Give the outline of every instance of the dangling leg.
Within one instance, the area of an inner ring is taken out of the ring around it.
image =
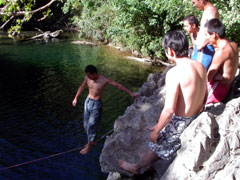
[[[101,120],[102,112],[102,108],[101,102],[94,102],[92,107],[93,109],[92,111],[91,109],[90,116],[88,122],[87,129],[88,143],[84,146],[86,147],[79,152],[82,154],[86,154],[91,150],[91,146],[94,145],[96,145],[96,142],[94,142],[96,137],[97,131],[98,131]]]
[[[140,159],[145,157],[145,153],[140,153],[139,151],[138,155]],[[151,165],[148,165],[146,168],[146,170],[149,170],[151,167]]]
[[[94,142],[88,142],[85,146],[80,152],[80,153],[84,155],[88,153],[91,149],[91,145],[92,146],[97,144]]]
[[[98,122],[96,122],[97,120],[95,119],[93,120],[94,122],[90,121],[92,120],[92,117],[88,118],[90,119],[89,121],[87,134],[88,138],[88,142],[85,146],[80,152],[80,153],[84,155],[85,154],[86,154],[91,150],[91,146],[94,145],[96,145],[96,142],[94,142],[98,128]]]
[[[147,147],[147,152],[143,154],[140,157],[140,161],[139,159],[138,163],[131,163],[121,160],[119,160],[119,164],[121,168],[134,174],[139,174],[139,172],[141,168],[145,168],[149,166],[155,161],[158,159],[157,155],[148,148]]]
[[[90,112],[88,107],[89,105],[88,106],[89,102],[89,98],[88,97],[85,101],[84,106],[84,113],[83,124],[86,135],[88,132],[88,127],[90,115]]]

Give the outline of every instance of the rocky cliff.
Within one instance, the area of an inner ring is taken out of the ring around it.
[[[100,164],[103,172],[109,173],[108,180],[133,179],[149,179],[178,180],[186,179],[191,180],[229,179],[240,179],[240,79],[239,70],[230,92],[224,103],[220,103],[210,106],[195,119],[183,133],[181,137],[182,146],[178,152],[176,157],[170,161],[166,161],[160,160],[155,163],[150,173],[147,172],[142,175],[135,176],[121,169],[118,164],[119,159],[125,160],[131,162],[137,162],[139,153],[145,152],[148,144],[149,136],[149,130],[145,127],[151,127],[156,124],[164,104],[165,90],[165,75],[168,69],[167,68],[163,74],[150,74],[147,80],[140,89],[141,97],[137,98],[133,104],[127,108],[123,116],[121,116],[115,121],[114,128],[114,133],[106,139],[105,144],[100,157]]]

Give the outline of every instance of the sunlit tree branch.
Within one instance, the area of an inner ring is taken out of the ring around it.
[[[14,0],[10,0],[6,1],[0,1],[0,6],[2,6],[0,9],[0,16],[2,20],[1,23],[0,30],[3,30],[9,23],[11,26],[9,30],[8,30],[10,35],[13,36],[19,34],[23,24],[24,23],[28,21],[32,18],[34,14],[47,9],[57,0],[50,0],[49,2],[42,6],[36,9],[34,9],[35,5],[35,1],[31,1],[31,0],[26,2],[22,1]],[[43,18],[40,19],[43,20],[49,15],[45,14]]]

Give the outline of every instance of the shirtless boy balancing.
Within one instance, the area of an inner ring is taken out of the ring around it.
[[[230,88],[232,82],[235,76],[238,66],[238,47],[236,43],[229,40],[225,38],[225,28],[222,22],[218,19],[210,19],[205,25],[205,34],[207,38],[209,43],[214,46],[215,50],[215,54],[211,65],[208,71],[208,98],[206,103],[215,103],[220,102],[225,99],[227,95]]]
[[[87,85],[89,89],[89,93],[88,96],[85,101],[84,108],[84,128],[88,137],[88,142],[85,146],[80,152],[81,154],[85,154],[89,152],[91,148],[91,146],[97,144],[94,142],[96,135],[101,120],[102,114],[102,106],[101,97],[105,87],[108,84],[112,85],[124,91],[133,97],[136,97],[136,95],[126,88],[119,84],[97,73],[97,71],[96,67],[92,65],[88,65],[85,69],[85,71],[86,75],[84,80],[78,90],[72,103],[73,106],[76,106],[78,97],[83,91],[86,86]]]
[[[149,129],[152,131],[149,138],[150,140],[147,150],[142,156],[141,154],[139,161],[135,163],[130,163],[119,159],[119,164],[121,168],[134,174],[138,174],[141,168],[147,167],[159,158],[165,160],[171,159],[175,154],[181,145],[179,137],[184,130],[200,112],[204,105],[207,89],[206,80],[207,82],[206,70],[202,64],[197,61],[188,58],[188,40],[185,34],[181,31],[170,31],[163,36],[162,44],[168,58],[172,62],[176,63],[176,66],[169,70],[166,75],[166,91],[165,104],[158,121],[156,125]]]

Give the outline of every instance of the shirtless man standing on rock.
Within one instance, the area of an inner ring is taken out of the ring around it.
[[[198,10],[203,11],[202,18],[201,18],[199,31],[197,34],[196,40],[194,42],[193,49],[193,53],[191,54],[191,58],[200,62],[205,66],[208,71],[208,69],[212,61],[215,51],[212,45],[209,44],[205,35],[204,31],[204,27],[205,23],[211,19],[215,18],[219,18],[219,16],[217,8],[212,5],[208,0],[192,0],[194,7],[196,7]]]
[[[78,90],[72,103],[73,106],[76,106],[78,96],[82,93],[86,86],[87,85],[89,89],[89,93],[88,96],[85,101],[84,108],[84,128],[86,132],[88,138],[88,142],[85,146],[80,152],[81,154],[85,154],[89,152],[91,148],[91,146],[97,144],[94,142],[96,137],[97,132],[102,116],[102,104],[101,97],[105,87],[108,84],[112,85],[124,91],[133,97],[137,97],[138,95],[133,93],[129,90],[123,86],[114,81],[107,78],[102,75],[98,74],[97,71],[96,67],[92,65],[88,65],[85,69],[85,71],[86,75],[84,80]]]
[[[119,164],[121,168],[131,173],[138,174],[142,168],[148,167],[155,161],[159,159],[168,160],[174,157],[177,151],[181,146],[180,137],[181,134],[187,127],[200,113],[205,102],[207,91],[207,87],[206,83],[207,79],[207,75],[206,70],[200,62],[188,58],[188,40],[185,34],[181,31],[170,31],[163,36],[162,45],[169,60],[177,64],[176,66],[169,70],[166,75],[166,92],[165,103],[159,119],[156,125],[149,129],[152,131],[149,138],[150,140],[147,150],[144,154],[139,154],[140,160],[136,163],[130,163],[119,159]]]
[[[215,18],[219,18],[219,14],[217,8],[212,5],[209,1],[210,0],[192,0],[193,4],[193,6],[197,8],[198,10],[203,11],[202,17],[200,23],[200,27],[198,35],[196,41],[197,49],[201,49],[207,45],[208,43],[208,42],[205,35],[204,31],[204,27],[205,23],[211,19]]]

